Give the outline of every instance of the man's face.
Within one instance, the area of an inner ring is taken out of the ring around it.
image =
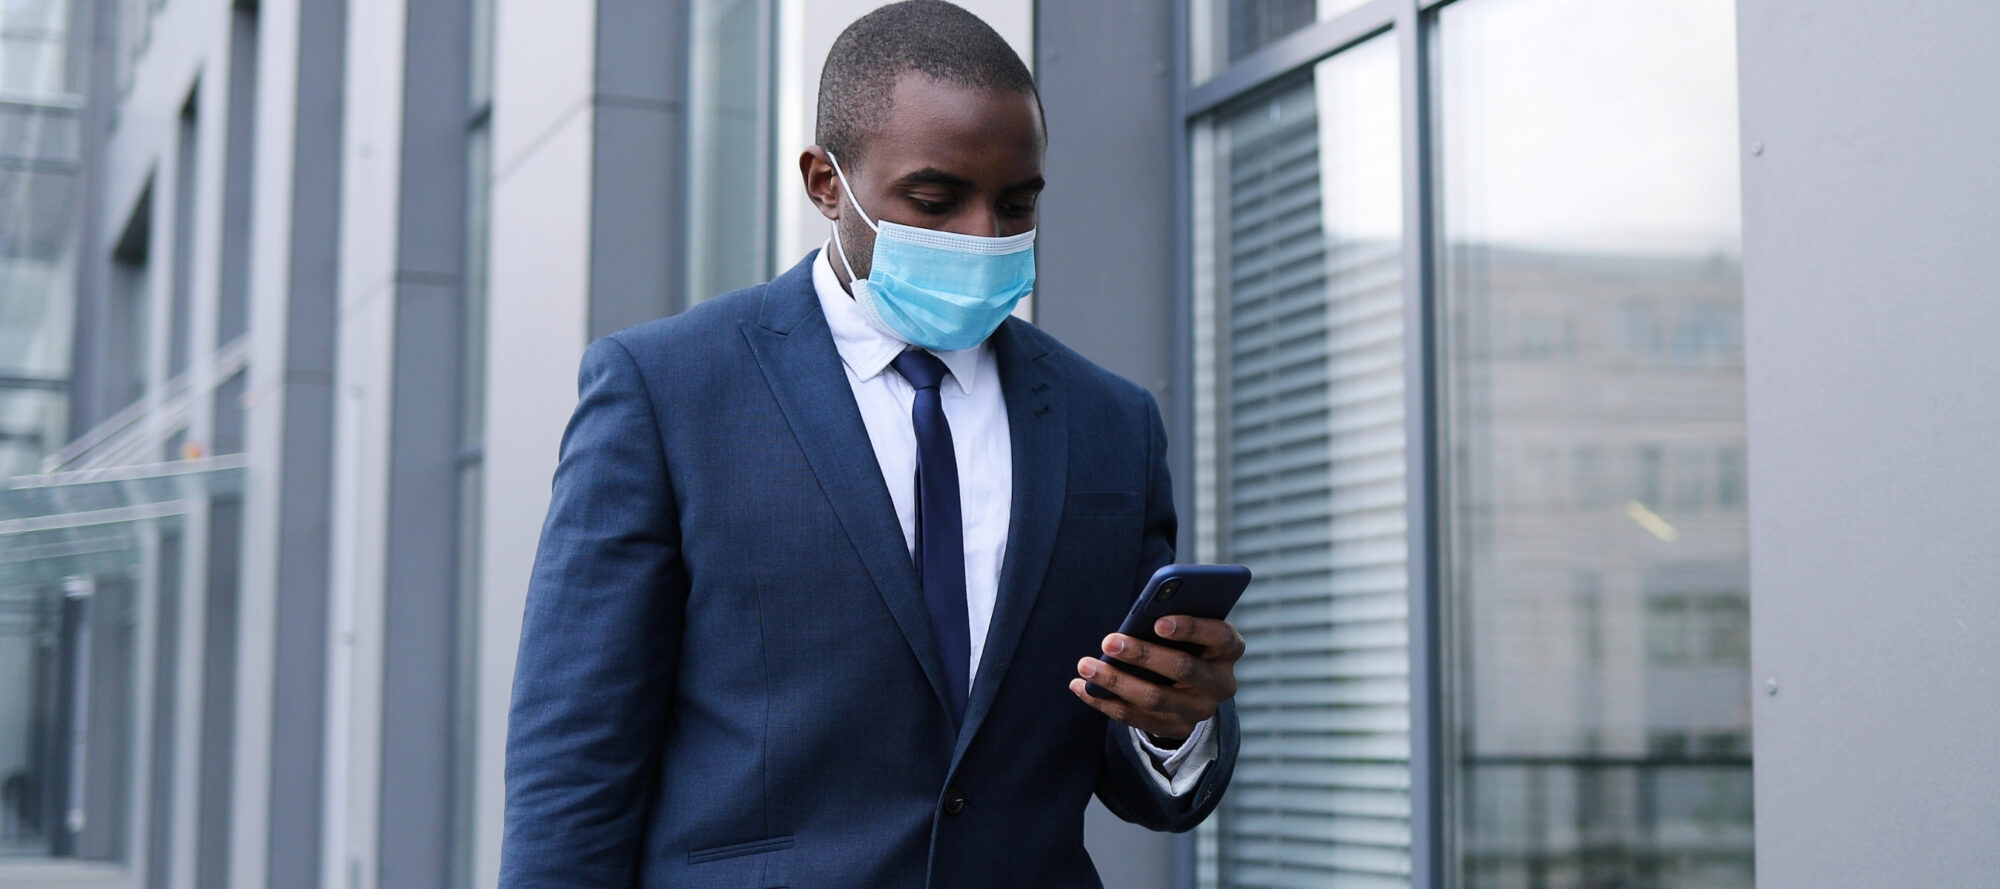
[[[1010,90],[970,88],[946,83],[922,74],[908,72],[897,80],[890,109],[874,131],[864,136],[860,158],[838,157],[855,200],[842,200],[841,187],[822,148],[809,148],[800,160],[808,191],[820,210],[839,227],[840,241],[857,277],[870,275],[874,234],[853,207],[857,202],[873,220],[983,237],[1013,236],[1033,229],[1042,181],[1045,136],[1034,97]],[[846,270],[837,260],[832,265],[846,283]]]

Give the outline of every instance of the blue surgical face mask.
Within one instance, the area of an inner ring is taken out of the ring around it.
[[[1031,292],[1035,283],[1034,230],[1003,238],[981,237],[931,230],[885,221],[876,224],[858,204],[836,159],[828,154],[850,203],[876,235],[870,275],[865,279],[855,277],[835,225],[833,238],[859,307],[873,326],[908,343],[936,351],[952,351],[978,346],[1002,323],[1022,298]]]

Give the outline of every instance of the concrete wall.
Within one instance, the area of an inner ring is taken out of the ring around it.
[[[1991,885],[2000,870],[2000,741],[1999,548],[1992,511],[2000,486],[1992,444],[2000,435],[2000,356],[1992,340],[2000,328],[2000,163],[2000,109],[1984,88],[2000,79],[2000,7],[1983,0],[1940,0],[1917,7],[1849,0],[1808,4],[1745,0],[1739,6],[1744,190],[1758,882],[1765,889]]]

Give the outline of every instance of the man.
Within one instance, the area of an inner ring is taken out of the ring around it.
[[[799,159],[805,189],[833,226],[831,244],[773,281],[599,340],[587,351],[528,598],[510,725],[503,887],[1063,887],[1100,885],[1082,842],[1083,811],[1093,791],[1119,816],[1155,829],[1188,830],[1214,808],[1233,766],[1238,732],[1230,703],[1242,639],[1227,622],[1169,617],[1159,629],[1202,648],[1193,656],[1112,633],[1145,580],[1171,558],[1175,528],[1159,410],[1145,391],[1098,368],[1008,312],[1033,283],[1032,244],[1045,141],[1038,95],[1024,64],[983,21],[939,0],[912,0],[864,16],[837,39],[822,76],[817,140]],[[1152,686],[1105,664],[1100,652],[1172,677],[1173,687]],[[1104,701],[1085,693],[1086,678],[1118,695]]]

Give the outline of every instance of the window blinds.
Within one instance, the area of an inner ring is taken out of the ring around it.
[[[1407,887],[1409,874],[1408,659],[1399,157],[1393,46],[1379,41],[1322,62],[1312,82],[1231,112],[1218,123],[1213,152],[1213,308],[1201,313],[1220,383],[1213,388],[1205,499],[1216,523],[1212,547],[1222,559],[1251,565],[1257,578],[1232,617],[1250,645],[1238,669],[1243,745],[1232,786],[1204,843],[1203,885],[1233,887]]]

